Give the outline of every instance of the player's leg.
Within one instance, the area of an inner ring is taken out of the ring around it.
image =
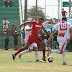
[[[24,46],[17,51],[16,53],[12,54],[13,60],[15,60],[16,55],[25,50],[29,48],[28,47],[32,44],[26,43],[28,44],[24,44],[26,45]]]
[[[65,41],[66,40],[61,40],[64,38],[62,37],[57,37],[57,40],[59,44],[59,48],[54,50],[53,49],[49,49],[50,51],[56,53],[61,54],[62,50],[61,50],[63,45]]]
[[[43,53],[43,58],[41,58],[45,61],[46,61],[45,52],[45,44],[42,40],[40,44],[41,46],[42,44],[43,49],[42,47]]]
[[[28,49],[25,50],[19,53],[19,57],[20,59],[22,55],[25,54],[29,53],[29,52],[33,51],[33,47],[31,50],[29,45]]]
[[[33,48],[35,52],[36,61],[37,60],[39,60],[38,55],[38,48],[37,47],[33,47]]]
[[[38,62],[42,62],[43,61],[39,60],[38,52],[38,48],[36,43],[35,42],[36,46],[33,47],[33,48],[35,52],[36,61]]]
[[[67,64],[65,60],[65,51],[62,53],[63,65],[66,65]]]
[[[65,60],[65,51],[67,43],[67,39],[65,42],[65,44],[63,50],[62,57],[63,61],[63,65],[66,65],[67,64]]]
[[[5,2],[4,0],[4,4],[3,7],[5,7],[6,0]]]

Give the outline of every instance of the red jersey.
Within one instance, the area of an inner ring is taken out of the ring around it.
[[[36,35],[38,35],[40,31],[40,29],[44,28],[42,24],[38,24],[40,23],[37,21],[31,21],[31,24],[33,24],[32,30],[31,34]]]
[[[62,11],[62,15],[65,16],[66,16],[65,13],[68,13],[66,11]]]

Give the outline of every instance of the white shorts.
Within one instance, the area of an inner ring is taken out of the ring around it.
[[[67,38],[65,37],[57,37],[57,40],[59,44],[59,48],[61,51],[65,51],[67,42]]]
[[[33,49],[33,47],[37,47],[37,44],[35,42],[33,43],[29,46],[29,49]],[[25,38],[25,44],[27,42],[28,38]]]

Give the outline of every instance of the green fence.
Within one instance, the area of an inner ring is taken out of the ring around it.
[[[0,26],[0,49],[5,49],[5,38],[3,34],[3,26]],[[8,28],[10,31],[9,38],[9,42],[8,49],[14,49],[14,37],[12,36],[11,38],[11,24]],[[20,28],[19,30],[16,26],[16,29],[19,33],[18,39],[18,43],[17,48],[20,48],[22,45],[21,41],[21,37]]]

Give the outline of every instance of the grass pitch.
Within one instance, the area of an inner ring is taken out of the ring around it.
[[[50,55],[53,56],[54,60],[52,63],[47,62],[49,61],[43,62],[36,62],[35,59],[34,51],[30,53],[23,55],[21,59],[17,58],[19,57],[17,56],[15,61],[12,60],[12,55],[11,54],[17,51],[13,51],[9,50],[11,51],[0,50],[0,72],[72,72],[72,52],[66,52],[66,59],[67,65],[62,65],[62,55],[53,53]],[[42,51],[37,52],[39,53],[39,58],[41,61],[42,55]],[[46,53],[47,55],[47,52]]]

